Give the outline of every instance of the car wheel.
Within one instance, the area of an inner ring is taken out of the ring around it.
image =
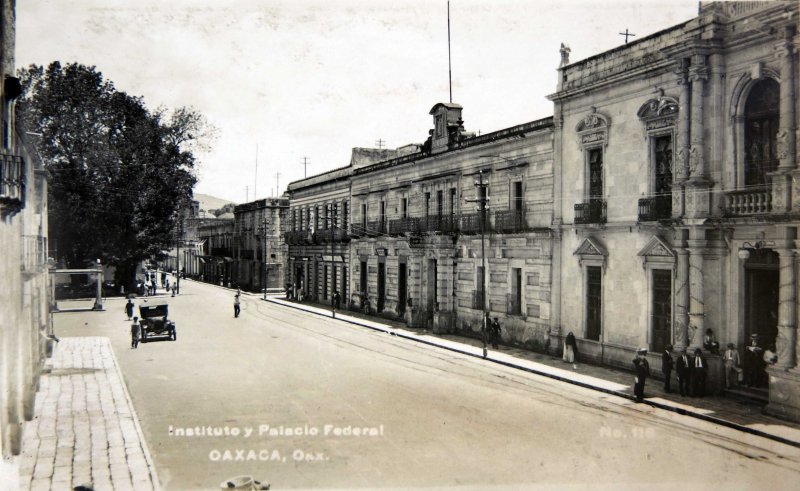
[[[145,330],[142,331],[141,341],[142,343],[147,342],[147,331]]]

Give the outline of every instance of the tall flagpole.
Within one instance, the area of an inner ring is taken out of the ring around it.
[[[452,94],[452,79],[451,60],[450,23],[450,4],[449,0],[448,0],[447,7],[447,17],[448,39],[448,67],[449,83],[449,87],[450,103],[454,102],[453,101]]]
[[[258,160],[258,144],[256,144],[256,151],[255,166],[254,187],[254,200],[258,199],[257,198],[257,180]]]

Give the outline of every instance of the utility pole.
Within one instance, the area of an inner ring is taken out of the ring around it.
[[[380,138],[375,142],[375,143],[378,149],[382,149],[384,146],[386,142]]]
[[[178,235],[176,243],[176,259],[177,263],[176,280],[176,293],[179,294],[180,292],[180,279],[181,275],[180,260],[180,247],[182,238],[183,228],[183,216],[182,209],[181,207],[179,216],[178,227]]]
[[[278,193],[280,193],[279,179],[281,174],[280,172],[276,172],[275,176],[276,178],[276,183],[275,194],[273,194],[273,196],[277,196]]]
[[[303,157],[303,160],[302,165],[304,165],[304,178],[308,177],[307,176],[307,165],[309,165],[308,159],[307,157]]]
[[[477,198],[473,200],[466,200],[469,202],[476,202],[479,204],[480,216],[481,238],[481,259],[483,275],[482,276],[482,308],[483,326],[482,331],[483,357],[487,358],[487,346],[488,314],[489,314],[486,282],[489,275],[486,269],[485,242],[487,201],[489,200],[487,190],[489,182],[484,182],[483,175],[483,170],[478,170],[478,179],[474,184],[478,192]]]

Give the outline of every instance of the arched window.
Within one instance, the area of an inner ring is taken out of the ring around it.
[[[779,85],[774,79],[765,78],[754,85],[749,94],[745,106],[745,120],[744,177],[746,186],[754,186],[767,185],[769,181],[768,174],[776,169],[778,163],[776,147],[776,138],[778,130],[779,116]]]

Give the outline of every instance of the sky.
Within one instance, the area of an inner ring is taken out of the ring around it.
[[[437,102],[449,102],[447,0],[22,0],[17,2],[16,67],[60,61],[94,65],[117,89],[143,98],[149,108],[193,107],[218,129],[210,150],[198,154],[198,192],[240,203],[281,194],[290,182],[349,164],[352,147],[376,147],[380,138],[389,149],[424,141],[433,122],[428,112]],[[554,92],[561,42],[571,46],[571,63],[624,44],[623,31],[635,33],[630,42],[696,16],[698,1],[676,0],[612,1],[450,0],[450,27],[453,102],[462,105],[466,131],[486,133],[552,115],[552,104],[545,96]]]

